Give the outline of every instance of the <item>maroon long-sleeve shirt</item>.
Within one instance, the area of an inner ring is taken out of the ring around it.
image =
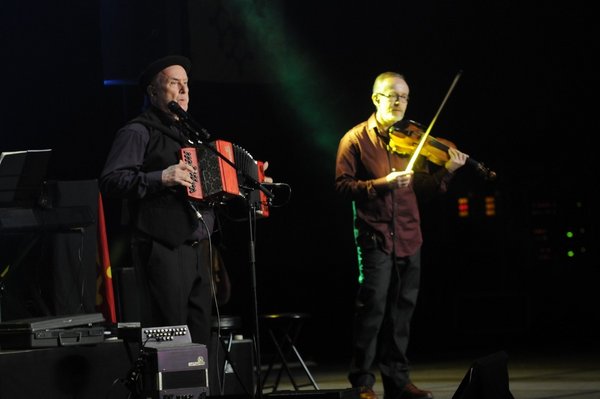
[[[355,226],[360,230],[369,230],[376,233],[382,241],[382,250],[390,255],[394,249],[396,256],[404,257],[414,254],[422,244],[419,209],[415,189],[424,195],[430,195],[436,192],[446,192],[448,184],[453,175],[444,167],[438,168],[432,173],[422,158],[414,167],[415,174],[411,184],[403,188],[391,188],[384,177],[393,171],[404,171],[411,157],[388,151],[389,132],[379,132],[374,113],[368,119],[349,130],[340,140],[336,160],[335,189],[344,198],[354,201],[356,212]]]

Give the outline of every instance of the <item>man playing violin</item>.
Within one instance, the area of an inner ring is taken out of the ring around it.
[[[416,306],[420,281],[420,253],[422,237],[416,191],[427,193],[445,193],[455,171],[464,165],[469,156],[453,148],[448,149],[448,161],[441,167],[428,169],[427,162],[419,163],[415,171],[407,169],[411,155],[394,153],[389,146],[390,128],[404,118],[409,99],[409,87],[403,75],[393,72],[384,72],[375,78],[371,98],[376,110],[371,116],[348,131],[340,140],[336,160],[335,190],[345,199],[352,201],[354,214],[355,234],[359,263],[359,285],[356,298],[353,325],[352,358],[348,378],[353,387],[361,387],[361,399],[377,399],[373,389],[376,379],[373,368],[379,368],[385,399],[418,399],[433,398],[432,393],[418,388],[411,381],[407,353],[411,318]]]

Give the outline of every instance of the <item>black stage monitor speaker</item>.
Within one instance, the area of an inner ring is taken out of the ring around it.
[[[509,383],[507,365],[508,354],[503,351],[499,351],[490,355],[477,359],[468,371],[459,386],[452,399],[514,399],[509,389]]]

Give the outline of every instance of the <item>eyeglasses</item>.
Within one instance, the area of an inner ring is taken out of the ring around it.
[[[398,102],[407,103],[409,100],[409,96],[405,94],[399,94],[395,93],[389,94],[378,93],[376,94],[381,95],[387,98],[391,101],[392,99],[394,102]]]

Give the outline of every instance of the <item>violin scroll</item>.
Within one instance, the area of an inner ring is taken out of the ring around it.
[[[475,160],[470,157],[468,158],[467,159],[467,163],[475,167],[476,172],[487,181],[493,181],[495,180],[497,176],[496,172],[493,171],[486,167],[483,163],[475,161]]]

